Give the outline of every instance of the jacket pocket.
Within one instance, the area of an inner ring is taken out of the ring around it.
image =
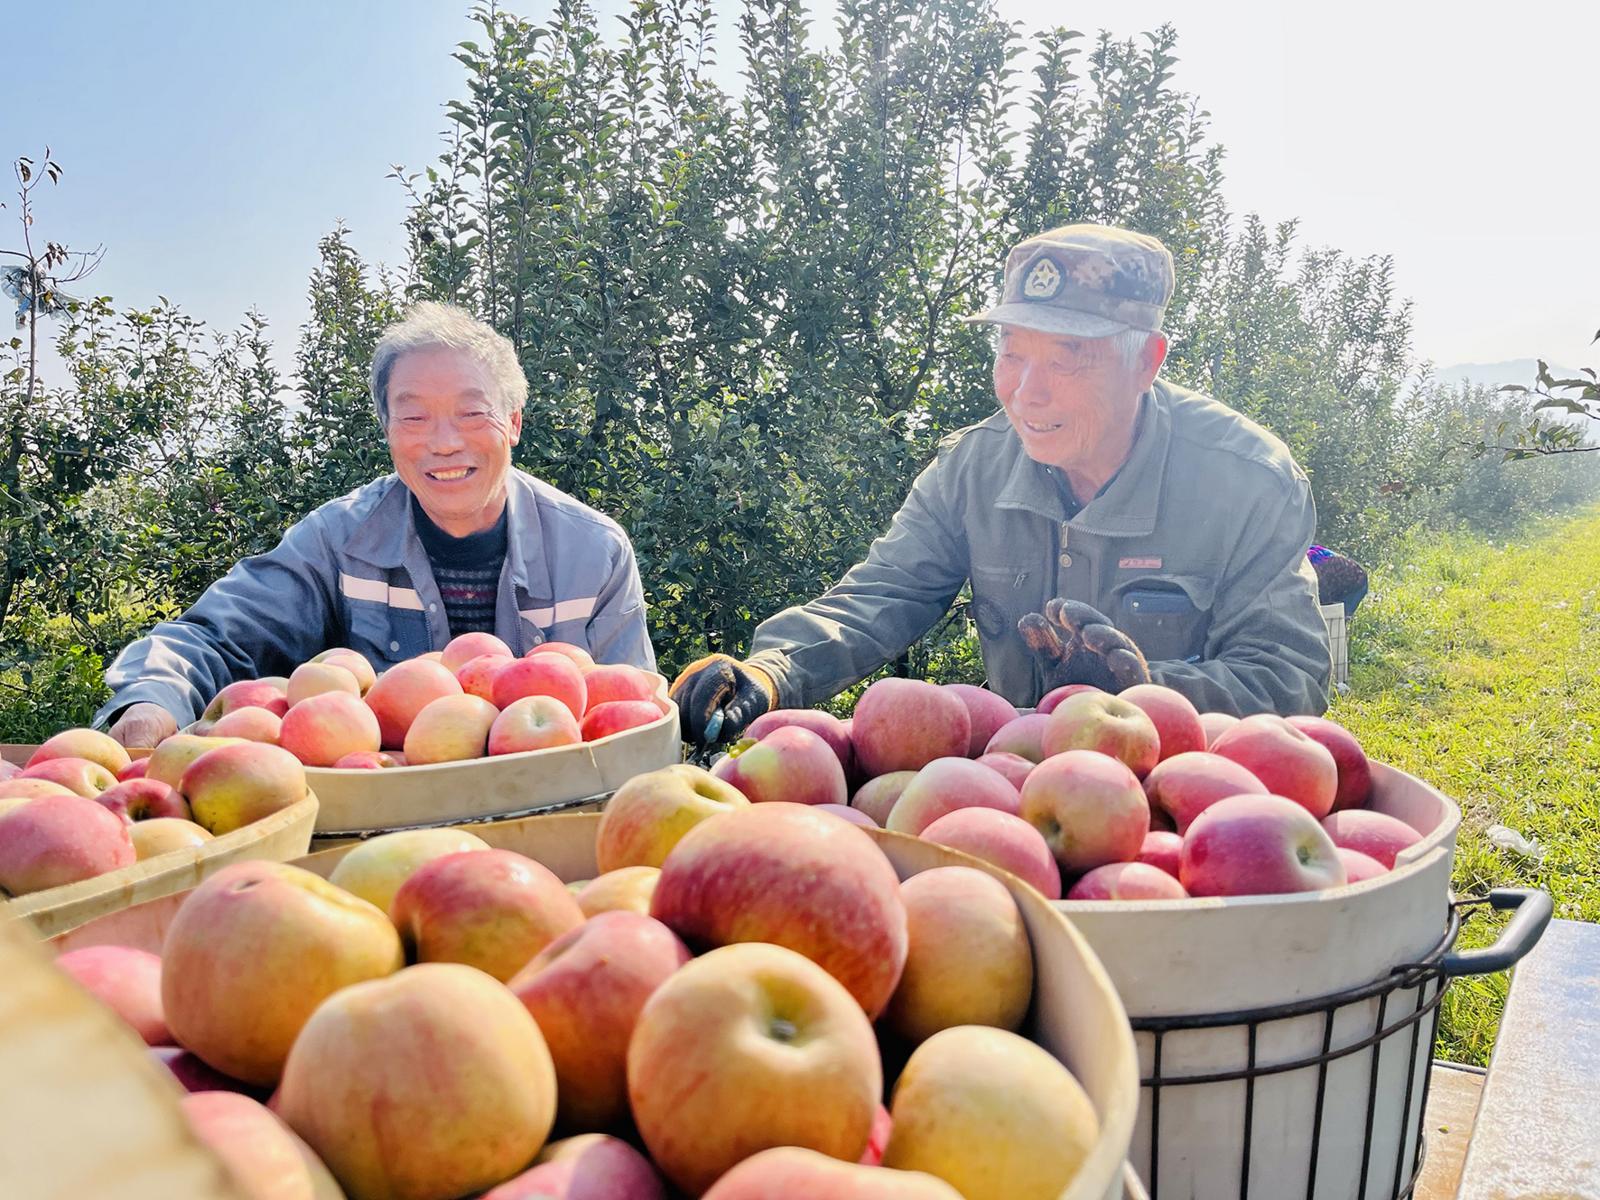
[[[432,647],[425,612],[393,608],[383,602],[351,601],[348,606],[348,636],[346,644],[363,654],[379,669],[425,653]]]
[[[981,635],[988,639],[996,639],[1015,632],[1018,619],[1030,612],[1039,611],[1040,605],[1034,584],[1035,568],[1020,566],[984,566],[975,564],[972,569],[973,615]]]
[[[1148,575],[1120,582],[1115,589],[1116,602],[1111,616],[1116,626],[1134,640],[1149,661],[1196,660],[1204,653],[1215,589],[1212,581],[1200,576]]]

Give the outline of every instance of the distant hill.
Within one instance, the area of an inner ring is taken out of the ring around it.
[[[1538,361],[1530,358],[1483,364],[1471,363],[1454,365],[1438,368],[1433,375],[1438,382],[1451,386],[1467,382],[1493,387],[1514,384],[1532,386],[1537,378]],[[1551,363],[1550,368],[1555,378],[1573,378],[1579,374],[1578,370]]]

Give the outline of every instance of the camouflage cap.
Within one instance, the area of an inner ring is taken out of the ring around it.
[[[1156,238],[1115,227],[1093,224],[1074,224],[1050,230],[1020,242],[1008,255],[1000,304],[966,321],[977,323],[1006,324],[1052,333],[1091,338],[1105,337],[1131,329],[1158,331],[1174,287],[1173,257]]]

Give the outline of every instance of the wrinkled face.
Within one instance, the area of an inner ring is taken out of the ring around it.
[[[1068,471],[1115,471],[1125,455],[1142,392],[1147,389],[1155,372],[1125,365],[1111,338],[1093,339],[1050,334],[1014,326],[1001,326],[994,369],[994,388],[1030,459]]]
[[[397,473],[435,523],[456,537],[492,527],[503,509],[512,448],[520,438],[521,413],[502,414],[490,394],[490,380],[481,365],[464,351],[441,347],[407,352],[394,362],[388,382],[388,444]]]

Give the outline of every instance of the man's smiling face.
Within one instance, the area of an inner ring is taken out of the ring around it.
[[[491,394],[490,376],[470,354],[446,346],[405,352],[394,362],[387,384],[388,421],[386,435],[396,471],[437,526],[458,537],[492,527],[503,509],[512,448],[520,438],[521,412],[506,414]]]
[[[1082,338],[1048,333],[1004,324],[1000,331],[994,368],[994,389],[1029,457],[1072,474],[1110,472],[1120,466],[1138,408],[1139,395],[1150,385],[1143,366],[1128,367],[1112,338]]]

